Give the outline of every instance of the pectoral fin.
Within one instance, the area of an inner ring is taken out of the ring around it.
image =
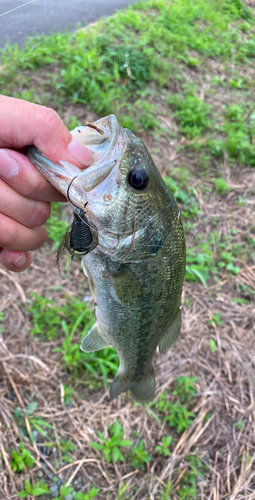
[[[131,308],[136,308],[140,306],[142,298],[142,293],[140,284],[133,272],[132,272],[128,266],[123,266],[123,268],[118,271],[111,273],[110,277],[114,292],[117,299],[122,305]]]
[[[82,341],[81,347],[80,347],[82,351],[87,352],[92,352],[96,351],[101,350],[107,347],[111,347],[109,343],[101,331],[97,323],[95,323],[88,333],[87,335]]]
[[[173,320],[170,326],[159,343],[159,350],[160,354],[165,354],[172,346],[178,339],[179,337],[181,326],[181,321],[182,317],[180,308],[178,308]]]

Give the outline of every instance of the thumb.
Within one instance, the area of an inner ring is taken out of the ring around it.
[[[20,149],[28,145],[33,145],[52,161],[58,163],[61,159],[74,164],[81,168],[88,166],[94,161],[91,153],[88,148],[76,140],[69,131],[59,116],[53,109],[31,103],[26,101],[0,95],[0,128],[0,148]]]

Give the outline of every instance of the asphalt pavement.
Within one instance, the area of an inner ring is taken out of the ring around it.
[[[4,48],[8,38],[11,44],[18,43],[21,47],[27,37],[35,33],[40,34],[48,34],[53,30],[59,32],[63,31],[67,28],[72,32],[76,27],[77,23],[80,23],[84,26],[96,21],[100,18],[105,16],[109,16],[117,10],[121,9],[133,3],[136,0],[34,0],[30,1],[22,0],[0,0],[0,48]]]

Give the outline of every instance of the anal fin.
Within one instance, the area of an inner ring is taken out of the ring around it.
[[[172,346],[178,339],[180,334],[182,316],[181,312],[181,308],[178,308],[170,325],[162,338],[159,343],[159,350],[160,354],[165,354]]]
[[[139,381],[131,381],[123,378],[117,373],[112,383],[110,391],[110,402],[119,395],[124,392],[130,390],[133,398],[137,401],[144,403],[150,401],[154,398],[155,390],[155,379],[154,370],[152,367],[150,375],[147,379],[143,379]]]
[[[92,352],[96,351],[101,350],[107,347],[111,347],[109,343],[101,331],[97,323],[95,323],[88,333],[84,338],[82,341],[81,347],[80,347],[82,351],[87,352]]]
[[[129,388],[130,389],[131,384],[130,380],[121,380],[121,378],[118,373],[115,376],[113,381],[111,385],[110,392],[110,402],[122,393],[126,392]]]

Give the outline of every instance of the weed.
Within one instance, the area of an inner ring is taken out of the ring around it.
[[[68,224],[65,220],[61,219],[62,214],[63,204],[55,202],[51,204],[51,215],[45,225],[48,232],[48,238],[54,242],[52,249],[54,251],[59,245],[66,231]]]
[[[92,374],[96,379],[98,376],[98,370],[100,370],[103,376],[105,387],[108,387],[108,374],[115,374],[118,368],[118,357],[114,349],[108,348],[95,353],[83,353],[80,349],[81,341],[93,324],[95,320],[93,311],[89,308],[88,304],[75,297],[70,298],[66,295],[66,304],[60,307],[56,305],[54,301],[36,294],[32,293],[33,300],[31,306],[28,307],[34,327],[30,333],[39,335],[50,340],[57,338],[61,334],[62,339],[64,334],[64,338],[61,347],[55,347],[53,351],[62,353],[62,362],[65,369],[72,375],[76,377],[84,372]],[[79,334],[79,343],[74,342],[74,338]]]
[[[235,261],[235,257],[232,252],[225,251],[220,254],[221,259],[218,264],[219,267],[226,267],[226,269],[235,275],[239,273],[241,269],[237,266],[234,265]]]
[[[182,478],[178,492],[179,499],[186,500],[196,499],[198,491],[197,490],[197,477],[203,477],[203,473],[201,472],[201,468],[204,468],[201,460],[198,456],[194,455],[188,455],[185,460],[188,467],[185,473]]]
[[[206,131],[210,126],[209,115],[211,111],[212,107],[206,104],[200,99],[196,95],[188,94],[184,94],[184,96],[177,94],[166,97],[166,101],[169,105],[174,107],[174,112],[173,116],[175,116],[179,123],[180,132],[182,132],[187,138],[191,140],[202,133]]]
[[[181,403],[183,403],[190,404],[193,400],[194,396],[196,393],[196,391],[194,387],[194,383],[197,381],[197,377],[190,377],[186,375],[182,377],[176,377],[177,383],[173,392],[173,395],[178,396],[180,399]]]
[[[177,200],[181,202],[187,202],[189,198],[189,194],[180,189],[178,185],[174,179],[170,177],[165,177],[164,180],[168,188],[171,192],[175,198]]]
[[[21,498],[30,498],[31,496],[36,497],[44,495],[47,493],[51,493],[48,487],[45,483],[43,479],[39,481],[34,485],[32,485],[29,480],[25,480],[25,484],[24,487],[25,489],[18,493],[17,496]]]
[[[119,460],[124,462],[125,460],[120,448],[125,447],[132,446],[133,443],[131,441],[122,439],[124,432],[123,427],[119,423],[117,419],[114,424],[109,428],[110,438],[109,440],[101,431],[98,432],[98,436],[101,442],[101,443],[90,442],[88,443],[92,448],[104,451],[105,459],[108,463],[112,460],[115,464]]]
[[[96,497],[100,489],[94,487],[93,486],[87,494],[81,493],[83,492],[78,492],[74,493],[74,497],[73,495],[74,500],[89,500]]]
[[[51,429],[53,428],[52,425],[45,421],[41,418],[33,414],[38,404],[37,402],[32,402],[27,406],[25,410],[24,410],[19,407],[16,408],[13,417],[19,429],[20,434],[23,439],[27,432],[25,421],[26,417],[30,425],[47,438],[47,432],[42,428],[45,427]],[[30,437],[32,443],[34,443],[33,433],[30,431],[29,437]]]
[[[224,140],[213,139],[208,141],[209,152],[216,157],[221,157],[226,153],[232,161],[236,160],[243,165],[245,163],[251,166],[255,166],[255,148],[253,139],[255,132],[255,119],[254,104],[250,102],[246,102],[245,105],[237,104],[231,104],[225,109],[224,126],[219,127],[219,131],[225,136]]]
[[[28,312],[30,313],[30,317],[34,327],[29,333],[39,335],[50,340],[54,340],[60,332],[59,326],[62,319],[67,325],[75,324],[78,331],[83,331],[83,337],[84,335],[84,330],[92,326],[94,317],[92,310],[89,308],[88,304],[75,297],[69,298],[71,297],[66,296],[66,304],[61,307],[56,305],[54,301],[35,293],[31,292],[32,298],[32,303],[28,308]]]
[[[124,483],[120,484],[117,494],[116,500],[125,500],[133,498],[129,495],[127,498],[126,494],[129,488],[130,488],[130,484],[127,482],[128,483],[122,482]]]
[[[12,455],[11,466],[14,472],[20,472],[27,468],[27,469],[32,468],[35,462],[35,460],[31,454],[29,450],[24,449],[24,444],[21,442],[19,445],[19,451],[15,450],[12,450]]]
[[[60,445],[62,453],[62,458],[66,463],[70,463],[74,460],[69,456],[70,451],[76,450],[76,445],[75,447],[72,443],[72,440],[70,439],[66,440],[62,439],[60,441]]]
[[[6,45],[5,50],[1,52],[1,62],[3,69],[0,76],[1,93],[9,94],[35,101],[37,97],[32,86],[31,74],[43,67],[47,77],[41,82],[41,104],[48,104],[54,92],[55,107],[62,108],[63,103],[79,102],[95,112],[101,114],[117,113],[122,121],[133,129],[157,128],[157,122],[148,100],[144,95],[144,89],[152,79],[159,86],[165,85],[171,77],[177,80],[182,78],[175,67],[179,61],[193,70],[201,65],[205,57],[223,60],[231,59],[233,66],[254,58],[255,46],[251,33],[254,22],[250,9],[232,3],[228,0],[211,0],[210,6],[199,0],[191,5],[189,0],[176,1],[172,6],[167,1],[149,0],[145,5],[141,2],[92,27],[71,34],[67,32],[32,38],[20,49]],[[180,124],[180,130],[189,138],[193,138],[210,128],[210,106],[197,97],[195,91],[189,89],[184,96],[169,98],[170,105],[175,108],[176,118]],[[58,215],[48,225],[57,240],[56,227],[50,227],[58,225]],[[22,70],[26,70],[27,74],[21,86],[19,76]],[[59,71],[50,72],[52,64]],[[247,35],[245,41],[241,36],[245,31]],[[15,93],[12,89],[16,86],[20,89]],[[74,127],[76,122],[72,119]]]
[[[4,329],[2,325],[1,324],[2,321],[3,323],[4,319],[4,313],[2,312],[0,312],[0,335],[2,333]]]
[[[165,415],[164,419],[170,427],[176,428],[177,433],[180,433],[189,427],[192,423],[195,417],[195,414],[188,410],[187,406],[180,405],[179,400],[172,404],[167,398],[167,392],[165,391],[161,394],[156,406],[157,410]],[[185,377],[180,377],[176,387],[177,387],[177,391],[175,394],[182,398],[182,400],[187,402],[187,404],[191,402],[195,393],[193,388],[194,378],[189,379],[186,375]]]
[[[73,487],[67,487],[63,484],[60,489],[59,496],[54,498],[53,500],[65,500],[67,496],[71,496],[75,500],[89,500],[96,497],[97,494],[100,490],[94,487],[91,488],[89,492],[86,495],[82,492],[74,492]]]
[[[164,491],[162,492],[160,496],[160,500],[169,500],[171,498],[171,494],[173,489],[172,481],[170,480],[169,480]]]
[[[169,447],[172,441],[172,435],[165,437],[162,438],[162,444],[155,447],[155,451],[156,449],[158,451],[160,455],[169,456],[170,456],[170,452]]]
[[[70,404],[72,399],[72,395],[76,394],[76,392],[68,386],[67,385],[63,383],[64,391],[64,401],[65,405],[69,405]]]
[[[208,324],[211,328],[215,328],[217,326],[223,325],[224,323],[221,318],[221,314],[222,313],[218,312],[214,314],[213,314],[209,321],[208,320]]]
[[[242,420],[238,421],[240,422],[235,423],[236,429],[239,430],[243,430],[244,428],[244,421]]]
[[[186,260],[187,263],[186,268],[186,280],[193,282],[200,281],[207,289],[207,281],[210,277],[210,272],[212,272],[214,265],[213,253],[207,244],[204,245],[200,245],[196,247],[190,248],[187,249]],[[198,249],[202,249],[202,252],[197,252]]]
[[[152,458],[149,454],[144,448],[144,441],[145,440],[141,439],[137,447],[132,447],[132,448],[129,454],[129,458],[131,465],[135,468],[133,469],[141,468],[143,471],[145,467],[145,463],[149,463],[152,459]]]
[[[63,484],[60,488],[59,494],[58,497],[55,497],[54,500],[65,500],[65,497],[73,493],[73,487],[67,487],[64,485]]]
[[[212,178],[211,181],[214,182],[216,190],[219,195],[223,195],[227,193],[229,190],[230,189],[228,185],[225,180],[226,179],[220,178],[216,179]]]
[[[245,206],[247,205],[247,201],[249,201],[241,195],[239,195],[238,198],[238,206]]]
[[[215,340],[212,338],[210,338],[209,345],[210,343],[210,348],[212,352],[215,352],[216,350],[217,349]]]
[[[171,405],[169,413],[165,418],[164,420],[167,422],[170,427],[175,427],[178,434],[182,432],[188,428],[192,423],[195,417],[195,414],[190,411],[185,407],[187,406],[180,405],[178,401],[177,401]]]
[[[68,371],[68,372],[76,377],[82,372],[84,368],[96,378],[98,375],[98,370],[100,370],[103,376],[105,387],[108,387],[108,374],[110,373],[115,374],[118,368],[118,357],[114,349],[108,348],[93,354],[89,353],[83,353],[80,349],[80,345],[81,341],[77,344],[72,342],[72,341],[77,325],[78,318],[72,329],[69,329],[65,321],[60,322],[65,335],[65,338],[61,347],[54,348],[53,351],[62,353],[62,361],[64,366]],[[81,332],[81,340],[84,336],[85,332]]]

